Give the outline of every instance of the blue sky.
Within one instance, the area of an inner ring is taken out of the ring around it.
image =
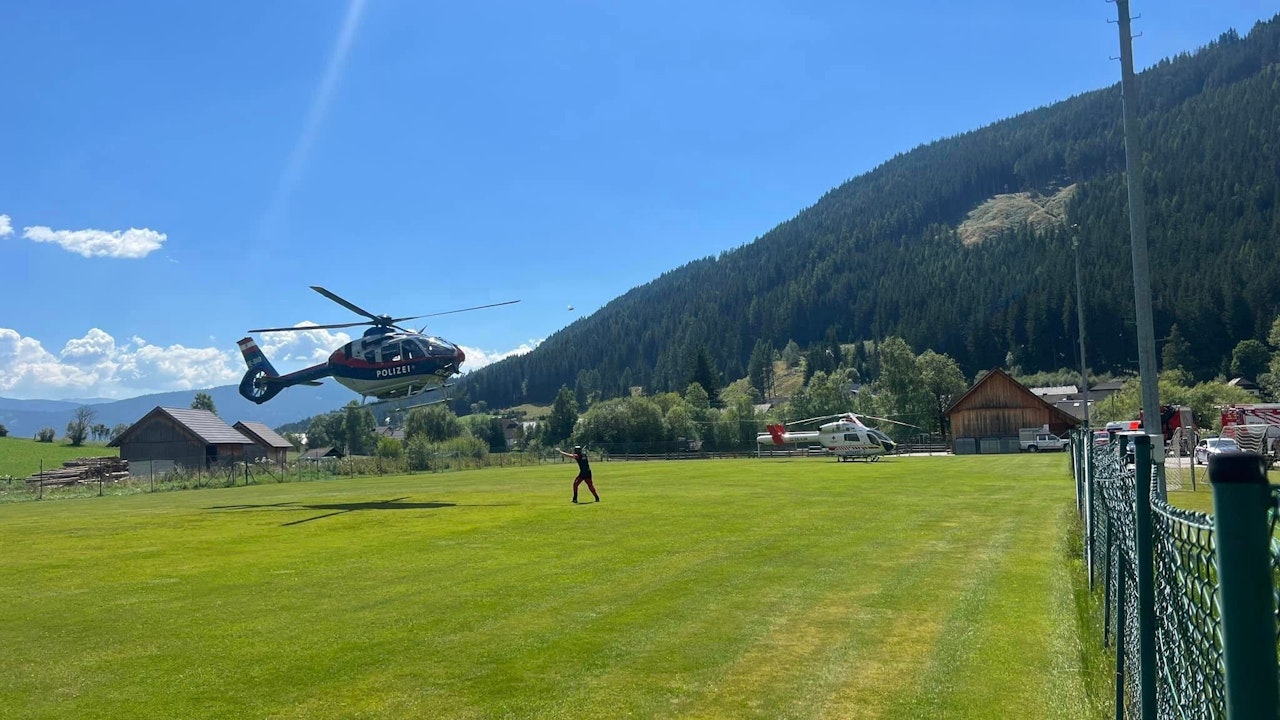
[[[758,2],[721,3],[568,1],[468,3],[386,0],[188,3],[6,1],[0,12],[0,264],[8,281],[0,308],[0,396],[24,398],[116,397],[233,383],[244,371],[234,343],[248,328],[356,320],[307,286],[320,284],[373,311],[410,315],[520,298],[518,305],[438,318],[429,330],[467,348],[469,369],[530,346],[630,289],[684,263],[750,242],[838,185],[915,146],[1117,82],[1115,6],[1102,2]],[[1134,1],[1135,58],[1140,66],[1201,46],[1231,27],[1243,33],[1277,9],[1259,0]],[[346,340],[340,333],[310,332],[258,338],[281,369],[298,367]]]

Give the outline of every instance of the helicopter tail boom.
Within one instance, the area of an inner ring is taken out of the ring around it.
[[[273,383],[269,380],[280,376],[250,336],[237,341],[248,368],[239,386],[239,391],[242,396],[251,401],[260,404],[272,398],[286,386],[282,383]]]
[[[766,426],[769,434],[759,434],[756,443],[782,445],[786,443],[793,443],[813,441],[819,436],[819,432],[787,432],[784,425],[778,424],[771,424]]]

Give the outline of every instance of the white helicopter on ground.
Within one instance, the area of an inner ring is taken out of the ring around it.
[[[847,412],[839,414],[815,417],[784,424],[771,424],[766,426],[768,433],[758,435],[756,443],[780,445],[791,443],[819,443],[831,454],[835,455],[838,461],[862,459],[871,462],[878,461],[881,456],[895,452],[896,443],[880,430],[868,426],[861,421],[861,417],[912,427],[916,426],[889,419]],[[832,420],[819,426],[818,431],[787,431],[787,425],[803,425],[824,420]]]

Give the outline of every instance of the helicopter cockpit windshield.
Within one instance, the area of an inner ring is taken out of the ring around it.
[[[887,444],[892,445],[895,443],[883,432],[873,428],[868,428],[867,432],[870,439],[883,445]]]
[[[459,351],[457,346],[450,342],[434,336],[400,336],[384,335],[376,337],[366,337],[351,343],[348,347],[349,356],[358,358],[372,364],[395,362],[407,362],[426,359],[445,359],[458,357]]]
[[[457,348],[453,344],[440,338],[432,336],[408,336],[408,337],[385,339],[377,348],[382,362],[399,362],[419,360],[431,358],[450,358],[456,356]]]
[[[452,343],[436,336],[417,338],[427,356],[440,357],[452,357],[456,355],[458,348]]]

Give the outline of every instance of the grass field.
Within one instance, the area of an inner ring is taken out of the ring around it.
[[[595,469],[603,503],[569,504],[571,464],[0,505],[0,707],[5,718],[1077,718],[1098,717],[1087,693],[1067,549],[1075,510],[1066,454],[1030,455],[890,458],[875,464],[848,464],[814,459],[601,463]]]
[[[118,456],[118,448],[108,448],[98,443],[87,443],[78,447],[73,447],[64,440],[59,439],[52,443],[41,443],[29,438],[3,437],[0,441],[0,476],[10,476],[20,478],[25,478],[38,472],[43,459],[45,469],[61,467],[64,461],[82,457],[110,455]]]

